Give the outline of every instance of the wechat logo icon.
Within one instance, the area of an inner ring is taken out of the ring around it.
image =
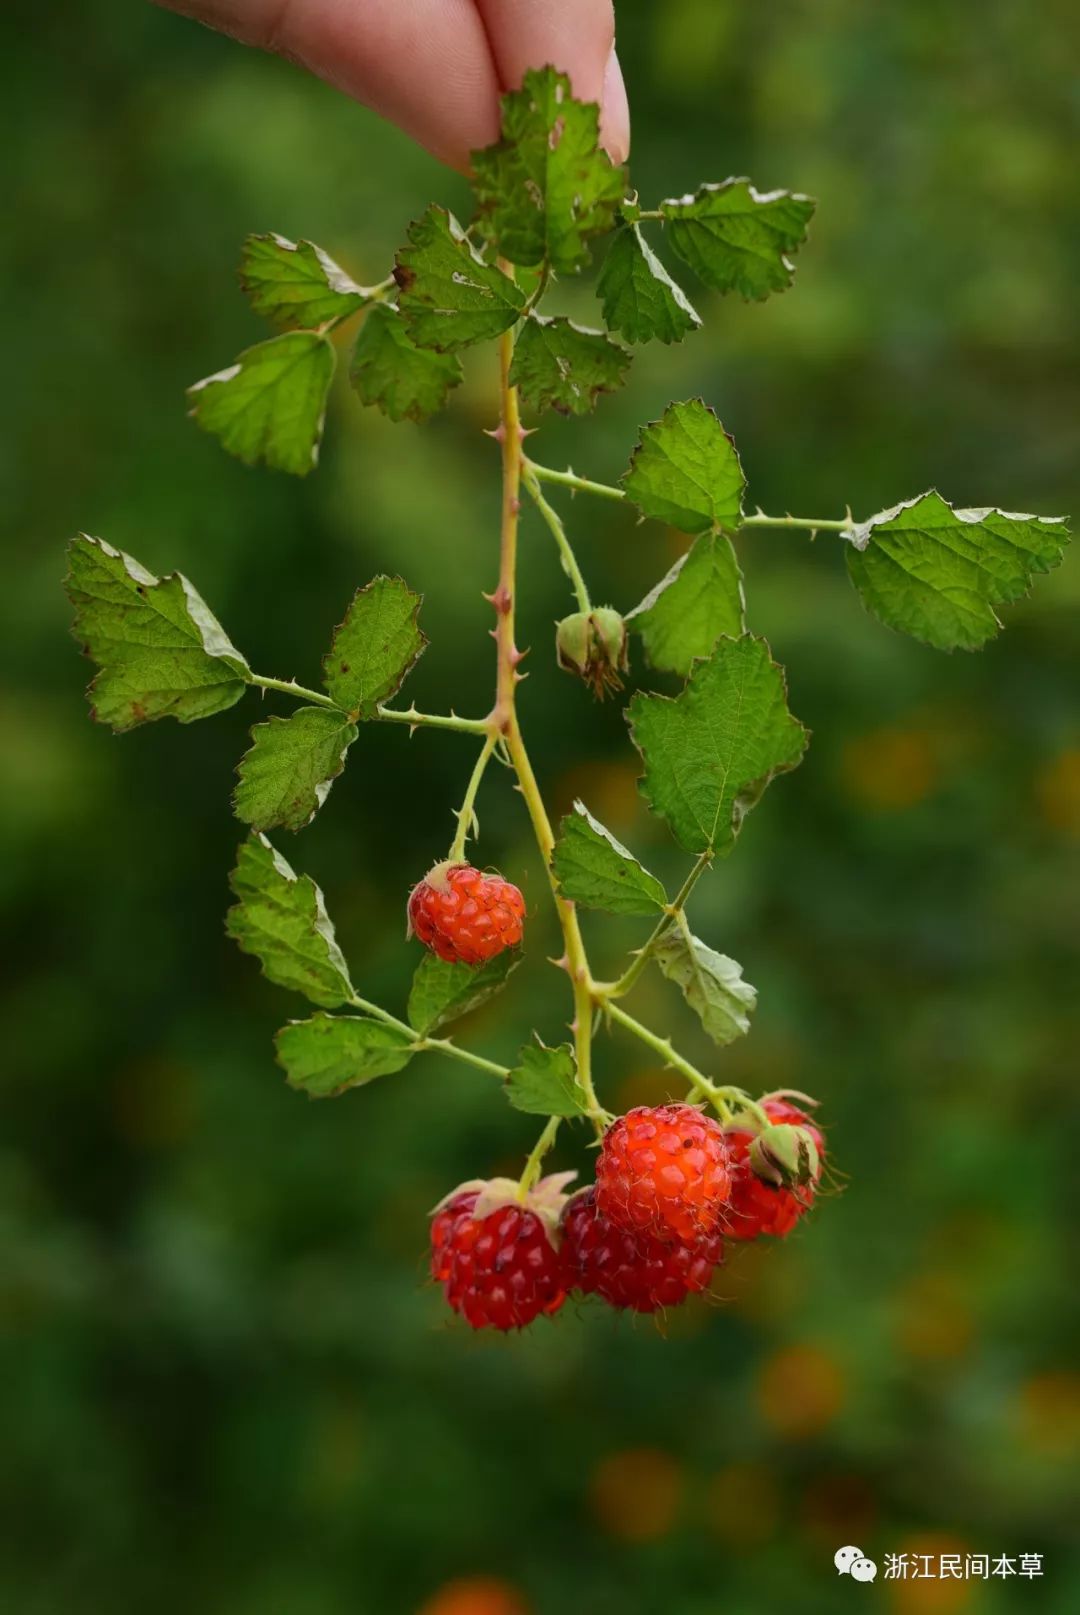
[[[865,1556],[860,1548],[853,1546],[847,1546],[837,1550],[834,1556],[834,1563],[839,1575],[851,1575],[853,1580],[861,1582],[872,1582],[877,1574],[877,1567],[874,1561]]]

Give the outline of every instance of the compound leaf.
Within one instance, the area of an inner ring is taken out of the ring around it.
[[[747,300],[760,300],[791,285],[795,269],[789,257],[803,243],[816,205],[810,197],[782,190],[760,194],[746,178],[731,178],[720,184],[702,185],[694,195],[664,201],[661,206],[672,248],[705,284],[721,292],[736,290]]]
[[[626,494],[644,514],[669,523],[687,533],[698,533],[717,526],[738,526],[746,480],[734,444],[713,411],[699,398],[671,404],[658,421],[645,426],[622,481]]]
[[[708,659],[695,664],[683,692],[674,698],[638,693],[626,709],[632,737],[646,763],[640,789],[654,811],[666,820],[677,840],[686,850],[698,854],[710,850],[725,856],[733,845],[746,813],[754,806],[775,774],[794,768],[801,759],[808,740],[807,730],[788,712],[783,671],[772,661],[766,641],[747,634],[738,639],[719,639]]]
[[[976,649],[996,634],[1001,625],[994,608],[1027,595],[1034,574],[1047,572],[1058,564],[1069,535],[1065,520],[991,509],[955,509],[933,490],[852,527],[847,562],[849,575],[865,606],[886,625],[941,649]]]
[[[735,961],[714,951],[698,939],[674,926],[655,947],[654,954],[662,972],[680,987],[689,1005],[699,1017],[705,1030],[716,1044],[723,1046],[750,1031],[749,1018],[756,1006],[757,991],[743,979],[741,966]]]
[[[667,901],[664,888],[604,826],[592,816],[581,801],[575,801],[573,811],[564,817],[552,856],[552,868],[561,893],[565,898],[585,906],[616,914],[648,915],[663,911]]]
[[[335,351],[328,339],[314,331],[294,331],[244,350],[234,364],[187,389],[192,405],[189,413],[200,427],[217,437],[225,449],[250,467],[260,463],[303,477],[316,465],[324,421],[326,402],[335,367]]]
[[[585,1113],[587,1106],[586,1098],[578,1080],[573,1050],[569,1044],[549,1048],[541,1044],[528,1044],[520,1050],[517,1065],[506,1078],[504,1085],[510,1102],[517,1110],[530,1114],[571,1118]]]
[[[353,349],[349,374],[351,384],[363,404],[377,406],[390,420],[422,422],[444,407],[450,392],[462,379],[461,363],[455,355],[417,346],[410,338],[403,316],[388,305],[377,305],[368,313]]]
[[[410,1024],[422,1036],[427,1036],[440,1026],[461,1017],[500,991],[520,961],[520,950],[507,949],[479,967],[442,960],[433,954],[426,954],[415,971],[408,999],[407,1016]]]
[[[379,576],[355,594],[341,625],[335,631],[330,651],[324,661],[324,683],[332,698],[342,708],[362,719],[375,717],[378,705],[394,695],[428,643],[416,620],[422,600],[398,577]]]
[[[497,143],[472,155],[473,183],[479,206],[478,226],[504,257],[521,266],[538,266],[546,261],[557,273],[572,273],[588,261],[588,238],[611,230],[626,186],[624,169],[615,166],[599,145],[598,106],[573,100],[569,79],[551,67],[526,72],[521,89],[504,96],[502,103],[502,137]]]
[[[612,240],[597,282],[597,292],[601,300],[606,325],[632,342],[639,343],[657,339],[666,344],[680,340],[703,323],[683,291],[674,281],[645,241],[637,224],[631,223],[620,228]]]
[[[357,737],[357,728],[345,714],[324,707],[303,706],[287,717],[274,716],[252,729],[252,745],[238,766],[239,781],[232,800],[237,817],[259,831],[280,827],[296,831],[311,821],[328,794],[334,779],[342,772],[348,748]]]
[[[245,238],[239,273],[240,283],[254,311],[268,319],[281,329],[311,329],[355,312],[372,300],[373,292],[356,284],[321,248],[309,241],[293,242],[276,233],[250,234]]]
[[[721,636],[738,638],[745,629],[742,577],[731,541],[724,534],[709,532],[701,534],[687,553],[679,559],[662,580],[626,618],[627,626],[641,634],[649,665],[658,670],[687,675],[695,659],[706,656]]]
[[[399,251],[394,275],[399,287],[399,308],[414,342],[423,346],[449,352],[499,335],[517,322],[526,294],[498,268],[484,263],[454,216],[434,205],[408,228],[408,245]]]
[[[412,1057],[413,1047],[409,1036],[400,1028],[366,1017],[318,1014],[306,1020],[290,1022],[278,1032],[275,1040],[276,1056],[286,1072],[289,1085],[315,1098],[331,1097],[403,1068]]]
[[[567,414],[583,414],[593,410],[600,393],[613,391],[622,385],[632,355],[601,332],[579,326],[563,316],[549,318],[535,314],[525,321],[516,342],[510,380],[519,387],[525,400],[539,410],[553,408]]]
[[[72,631],[99,670],[87,691],[94,717],[121,733],[145,722],[172,716],[184,724],[231,707],[243,693],[251,670],[190,582],[180,572],[158,579],[133,558],[84,533],[70,542],[65,590],[75,610]]]
[[[242,845],[229,883],[239,901],[227,913],[225,929],[242,950],[258,958],[269,981],[300,992],[319,1005],[330,1008],[346,1002],[353,994],[346,964],[325,909],[322,891],[308,876],[298,876],[264,836],[258,833]]]

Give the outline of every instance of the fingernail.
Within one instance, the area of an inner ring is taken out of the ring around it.
[[[621,163],[628,157],[630,148],[630,115],[626,89],[616,50],[613,45],[605,69],[601,104],[600,123],[601,142],[614,162]]]

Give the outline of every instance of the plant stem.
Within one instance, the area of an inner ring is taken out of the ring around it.
[[[574,905],[560,896],[551,867],[554,835],[521,733],[515,701],[521,655],[516,646],[514,631],[517,547],[523,440],[517,394],[509,379],[513,355],[513,334],[507,331],[500,341],[501,418],[499,431],[502,459],[502,506],[499,580],[492,602],[496,612],[497,690],[492,725],[503,739],[518,780],[549,881],[564,940],[564,965],[572,982],[575,1013],[573,1023],[578,1077],[586,1096],[589,1115],[598,1133],[602,1131],[604,1114],[597,1099],[591,1073],[591,1053],[593,1010],[592,979]]]
[[[464,862],[465,848],[471,829],[475,836],[480,832],[475,812],[475,803],[479,787],[488,763],[498,742],[499,736],[494,730],[489,730],[472,772],[461,807],[456,810],[457,828],[447,859],[452,863]]]
[[[414,706],[404,711],[378,705],[374,715],[375,720],[401,723],[413,727],[427,727],[480,735],[487,735],[489,728],[489,720],[461,718],[454,714],[438,715],[419,712]],[[246,682],[259,688],[284,693],[298,700],[340,712],[345,716],[349,716],[346,710],[326,694],[303,686],[294,681],[287,681],[251,674]]]
[[[567,487],[576,492],[584,492],[612,500],[622,500],[626,497],[623,490],[612,485],[589,480],[578,476],[570,469],[559,471],[539,464],[529,459],[527,463],[528,469],[536,479]]]
[[[694,1090],[712,1103],[724,1121],[730,1120],[731,1110],[727,1100],[733,1091],[716,1086],[675,1050],[669,1040],[663,1039],[631,1016],[618,1005],[609,1001],[605,1006],[607,1013],[654,1051],[670,1066],[684,1076]]]
[[[447,1039],[421,1037],[404,1021],[372,1002],[354,994],[347,1001],[350,1007],[360,1010],[408,1036],[415,1052],[436,1051],[504,1079],[509,1075],[509,1068],[464,1049]]]
[[[526,1161],[519,1183],[518,1195],[522,1202],[538,1180],[543,1160],[553,1144],[560,1125],[561,1118],[553,1115],[548,1120],[536,1144]]]
[[[537,508],[553,536],[559,551],[563,569],[571,581],[580,611],[588,615],[592,609],[589,592],[567,535],[561,518],[544,496],[536,476],[529,462],[525,461],[522,470],[522,478]]]
[[[635,984],[644,970],[655,948],[670,927],[673,921],[678,922],[687,901],[698,880],[714,859],[711,849],[701,854],[688,874],[674,900],[665,909],[664,913],[642,948],[637,952],[628,968],[616,982],[601,989],[601,996],[605,1001],[624,996]]]
[[[844,519],[803,518],[790,515],[775,517],[758,511],[752,514],[743,515],[736,524],[738,528],[773,528],[846,533],[852,530],[854,523],[850,515]],[[580,477],[571,470],[559,471],[528,460],[526,464],[527,474],[542,482],[547,482],[611,500],[623,500],[626,496],[622,488]]]

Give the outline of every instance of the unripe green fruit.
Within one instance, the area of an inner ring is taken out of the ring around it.
[[[627,670],[627,630],[622,617],[614,608],[602,607],[568,616],[557,625],[556,646],[559,667],[580,677],[589,684],[598,698],[602,698],[607,691],[621,688],[622,681],[619,675]]]
[[[814,1139],[805,1128],[785,1123],[766,1127],[754,1139],[749,1148],[750,1165],[756,1176],[775,1187],[790,1188],[815,1182],[820,1172],[820,1158]]]

